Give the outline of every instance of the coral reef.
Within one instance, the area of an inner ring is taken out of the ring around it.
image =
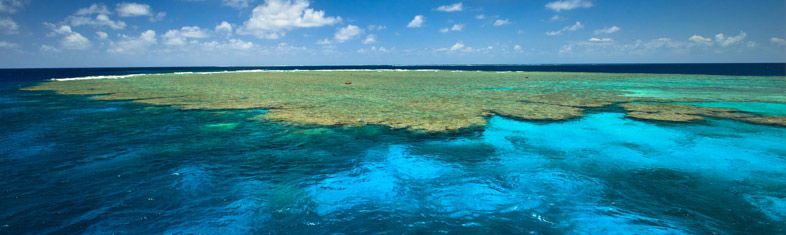
[[[532,72],[380,71],[292,71],[288,72],[237,72],[198,74],[158,74],[134,76],[121,79],[92,79],[44,82],[24,89],[34,91],[49,90],[68,95],[102,95],[90,97],[97,100],[128,100],[139,103],[170,106],[181,109],[271,109],[257,118],[287,122],[324,125],[360,125],[371,124],[427,132],[444,132],[485,125],[487,117],[494,114],[527,120],[563,120],[582,116],[585,109],[620,104],[632,118],[680,122],[701,120],[705,117],[727,118],[761,124],[786,125],[786,117],[742,112],[738,110],[663,103],[644,103],[640,102],[715,101],[761,102],[786,103],[786,80],[782,77],[747,77],[680,75]]]

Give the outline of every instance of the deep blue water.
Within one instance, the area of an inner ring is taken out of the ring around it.
[[[660,234],[786,234],[786,128],[712,119],[702,123],[678,124],[635,121],[613,111],[593,112],[582,118],[565,122],[524,122],[494,116],[487,127],[448,135],[425,135],[378,127],[296,127],[251,118],[265,110],[188,111],[116,101],[93,101],[84,96],[61,96],[46,92],[30,92],[17,89],[47,78],[130,73],[186,71],[221,71],[227,68],[105,68],[99,69],[1,70],[0,93],[0,234],[78,233],[163,234],[240,234],[283,233],[306,234],[343,233],[407,233]]]
[[[359,65],[337,66],[262,66],[240,67],[148,67],[126,68],[62,68],[40,69],[0,69],[0,81],[23,81],[54,78],[64,78],[103,75],[113,75],[180,72],[206,72],[263,69],[282,70],[346,69],[429,69],[452,70],[481,71],[537,71],[560,72],[594,72],[617,73],[648,73],[671,74],[697,74],[720,75],[759,76],[786,76],[786,63],[740,63],[734,64],[715,63],[711,64],[565,64],[543,65],[406,65]]]

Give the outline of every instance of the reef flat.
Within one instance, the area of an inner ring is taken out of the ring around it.
[[[495,115],[528,120],[563,120],[583,116],[587,109],[617,106],[622,108],[628,117],[646,120],[682,122],[699,121],[706,117],[733,119],[751,123],[786,126],[786,117],[723,107],[709,107],[685,104],[686,102],[735,103],[742,102],[771,103],[786,103],[786,77],[707,76],[697,75],[531,72],[384,71],[261,71],[256,72],[197,73],[185,74],[154,74],[122,77],[118,79],[69,79],[48,81],[22,89],[33,91],[51,91],[66,95],[92,95],[91,100],[128,100],[139,103],[169,106],[180,109],[270,109],[256,118],[295,123],[325,125],[380,125],[398,129],[431,132],[445,132],[485,125],[489,116]]]

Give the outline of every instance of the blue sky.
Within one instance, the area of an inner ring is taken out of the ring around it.
[[[674,0],[640,1],[588,0],[449,1],[251,0],[83,1],[0,0],[0,67],[182,66],[205,65],[228,66],[261,65],[413,64],[502,64],[720,62],[786,62],[786,6],[783,0],[734,1],[730,0]]]

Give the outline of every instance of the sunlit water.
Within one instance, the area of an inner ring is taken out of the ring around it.
[[[539,234],[580,233],[627,233],[652,234],[733,233],[781,234],[786,232],[786,140],[786,129],[724,120],[709,120],[703,123],[680,124],[633,121],[614,111],[592,113],[580,119],[557,123],[516,121],[494,116],[487,127],[448,135],[424,135],[372,126],[360,127],[297,127],[252,118],[265,110],[205,111],[183,111],[124,102],[92,101],[83,96],[60,96],[42,92],[23,92],[8,84],[0,92],[0,233],[117,233],[136,234],[313,233],[434,232],[534,233]]]

